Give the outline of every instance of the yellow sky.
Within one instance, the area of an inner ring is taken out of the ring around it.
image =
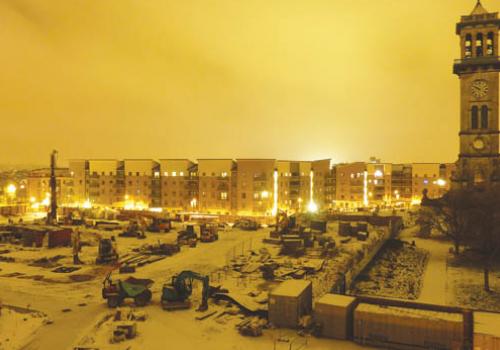
[[[288,159],[313,159],[330,157],[337,161],[366,160],[371,154],[388,161],[455,161],[458,151],[459,92],[458,78],[452,74],[452,63],[459,53],[454,27],[461,15],[470,14],[475,0],[200,0],[0,0],[0,116],[2,123],[0,162],[45,162],[51,149],[58,148],[62,158],[136,157],[157,158],[265,157]],[[500,10],[497,0],[482,0],[489,12]]]

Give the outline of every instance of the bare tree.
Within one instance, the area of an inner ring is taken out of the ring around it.
[[[476,189],[474,194],[472,214],[474,217],[474,227],[468,231],[466,239],[466,244],[481,256],[484,279],[484,287],[485,291],[490,291],[489,274],[495,259],[500,252],[500,187],[489,187]]]
[[[441,198],[434,200],[428,199],[425,192],[422,203],[422,207],[418,221],[421,225],[430,227],[447,236],[453,241],[455,254],[460,254],[460,249],[468,233],[473,227],[475,218],[472,211],[473,205],[474,191],[467,189],[452,190],[447,193]]]

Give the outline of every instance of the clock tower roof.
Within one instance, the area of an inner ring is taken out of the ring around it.
[[[481,0],[478,0],[476,5],[471,13],[471,15],[481,15],[489,13],[483,6],[481,3]]]

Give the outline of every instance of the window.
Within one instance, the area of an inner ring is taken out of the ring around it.
[[[478,129],[478,108],[477,106],[473,106],[471,112],[471,129]]]
[[[468,58],[472,56],[472,38],[471,34],[467,34],[465,40],[465,58]]]
[[[489,114],[488,107],[485,105],[484,104],[481,108],[481,129],[487,129],[488,127],[488,112]]]
[[[487,45],[486,53],[487,55],[492,56],[494,55],[494,34],[491,32],[489,32],[487,36],[486,47]]]
[[[136,176],[140,176],[140,172],[136,172]]]
[[[241,196],[242,199],[246,199],[246,193],[242,193]]]
[[[184,172],[181,171],[179,175],[182,176],[184,176]]]
[[[483,35],[482,33],[478,33],[476,37],[476,56],[479,57],[483,56]]]
[[[221,192],[220,195],[221,200],[227,200],[227,192]]]
[[[173,178],[174,177],[178,175],[177,174],[174,170],[172,173]]]

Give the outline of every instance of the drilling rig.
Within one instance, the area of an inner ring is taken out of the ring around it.
[[[50,210],[47,216],[47,223],[52,225],[57,223],[57,203],[56,180],[56,173],[55,175],[56,167],[56,163],[57,151],[53,150],[51,154],[50,161],[50,167],[51,171],[49,184],[50,184],[51,199],[50,202]]]

